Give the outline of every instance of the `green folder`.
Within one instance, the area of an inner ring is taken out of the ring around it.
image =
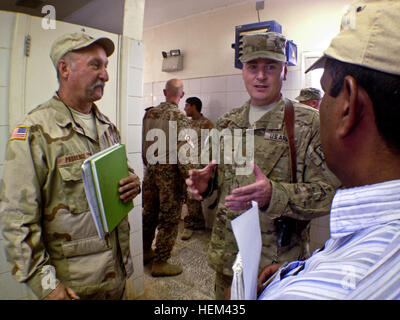
[[[127,177],[129,174],[126,155],[125,145],[121,144],[117,144],[94,155],[85,160],[82,166],[82,171],[86,194],[99,236],[102,237],[113,230],[120,222],[133,208],[133,202],[124,203],[120,198],[120,194],[118,190],[120,180]]]

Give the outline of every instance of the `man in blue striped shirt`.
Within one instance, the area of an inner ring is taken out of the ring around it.
[[[307,260],[291,262],[285,266],[273,265],[266,268],[258,280],[270,279],[270,283],[260,295],[259,299],[400,299],[400,136],[398,132],[400,121],[400,22],[400,0],[382,0],[377,1],[361,1],[351,6],[343,18],[340,33],[334,38],[322,57],[305,72],[318,68],[324,68],[321,85],[325,93],[320,108],[321,140],[329,168],[338,176],[345,188],[337,191],[333,199],[330,218],[331,238]]]

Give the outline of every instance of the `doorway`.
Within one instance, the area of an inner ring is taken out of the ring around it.
[[[15,102],[10,104],[9,116],[10,120],[10,128],[14,128],[17,124],[21,122],[27,113],[40,104],[50,99],[58,88],[58,83],[55,69],[49,56],[51,46],[55,39],[65,33],[78,32],[84,32],[94,37],[108,37],[115,43],[115,51],[109,58],[109,62],[107,70],[109,74],[109,80],[105,86],[103,98],[96,103],[100,110],[114,123],[119,127],[117,112],[118,96],[118,79],[119,35],[83,26],[60,21],[56,21],[56,29],[42,29],[42,18],[17,13],[16,16],[12,48],[10,78],[10,100]]]

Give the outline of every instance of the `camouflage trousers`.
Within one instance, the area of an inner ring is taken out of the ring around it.
[[[155,245],[155,254],[154,262],[158,263],[165,262],[169,259],[178,234],[178,225],[181,213],[182,205],[182,179],[177,165],[157,165],[147,166],[143,181],[142,192],[143,220],[143,246],[144,250],[151,248],[155,235],[156,228],[158,230]]]
[[[232,276],[225,275],[221,273],[217,272],[216,271],[215,284],[215,299],[217,300],[221,300],[225,299],[226,290],[231,286],[233,278]]]
[[[191,198],[190,194],[186,191],[186,203],[188,210],[188,214],[185,216],[184,221],[184,227],[188,229],[197,230],[204,229],[205,227],[205,220],[203,215],[201,202],[195,199]]]

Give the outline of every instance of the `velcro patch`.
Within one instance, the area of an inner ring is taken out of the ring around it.
[[[28,126],[17,126],[13,131],[10,137],[10,140],[26,140],[27,136],[28,136],[29,128]]]

